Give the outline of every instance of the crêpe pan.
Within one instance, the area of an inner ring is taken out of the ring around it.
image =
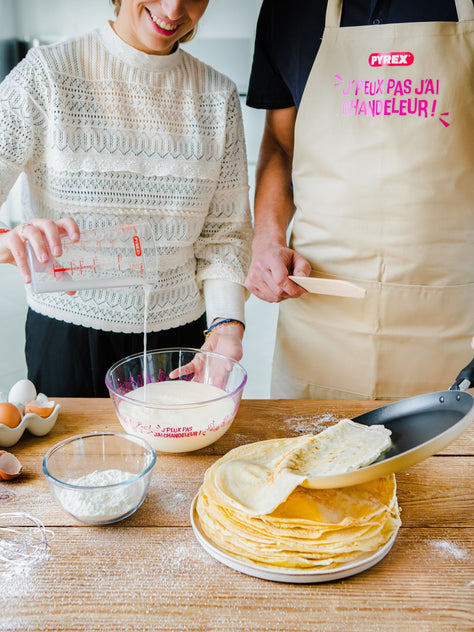
[[[391,403],[358,416],[352,419],[356,422],[367,425],[381,424],[391,430],[392,446],[376,462],[363,468],[347,473],[308,479],[302,486],[323,489],[342,487],[363,483],[407,468],[440,451],[458,437],[469,425],[474,418],[474,397],[465,391],[447,390],[421,395]]]

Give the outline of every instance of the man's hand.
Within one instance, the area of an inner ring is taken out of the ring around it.
[[[245,285],[247,289],[259,298],[268,302],[277,302],[290,298],[296,298],[308,294],[305,290],[288,279],[288,275],[308,276],[312,267],[301,255],[287,247],[287,238],[286,234],[295,210],[291,183],[294,131],[296,116],[296,107],[290,107],[285,109],[267,111],[265,125],[257,164],[255,206],[255,233],[252,246],[252,259]]]
[[[301,255],[287,247],[276,244],[271,244],[260,247],[254,242],[252,261],[245,285],[247,289],[261,299],[268,302],[278,302],[290,298],[296,298],[307,295],[307,291],[290,280],[287,275],[308,276],[311,270],[311,266]]]

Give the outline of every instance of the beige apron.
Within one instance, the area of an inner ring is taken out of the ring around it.
[[[375,25],[339,28],[342,0],[329,0],[323,39],[306,86],[296,120],[293,183],[296,208],[291,245],[311,263],[313,276],[344,278],[366,287],[366,298],[359,299],[314,295],[282,302],[280,308],[272,380],[272,398],[399,398],[448,388],[460,370],[473,357],[469,341],[474,332],[474,10],[471,0],[456,0],[459,23],[437,22]]]

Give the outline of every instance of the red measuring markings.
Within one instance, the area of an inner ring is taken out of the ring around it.
[[[74,274],[74,272],[78,271],[82,274],[83,271],[92,269],[95,273],[97,270],[96,260],[94,259],[91,265],[84,265],[82,261],[77,264],[72,261],[68,266],[62,267],[57,267],[53,264],[53,275],[55,276],[61,273],[67,273]]]

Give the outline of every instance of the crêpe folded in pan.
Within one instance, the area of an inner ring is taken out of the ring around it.
[[[231,451],[210,467],[206,475],[206,488],[212,499],[215,492],[219,502],[254,515],[269,514],[281,504],[296,487],[308,479],[351,471],[372,463],[391,446],[390,431],[381,425],[365,426],[348,419],[344,419],[316,435],[305,435],[299,437],[269,440],[241,446]]]
[[[340,473],[368,464],[367,459],[375,460],[390,444],[389,431],[380,426],[365,427],[346,419],[319,434],[259,442],[239,447],[225,455],[207,470],[197,501],[197,510],[202,530],[216,544],[226,551],[244,559],[264,565],[292,568],[332,569],[378,549],[385,545],[400,527],[400,521],[394,475],[350,487],[334,489],[311,489],[300,484],[316,475]]]

